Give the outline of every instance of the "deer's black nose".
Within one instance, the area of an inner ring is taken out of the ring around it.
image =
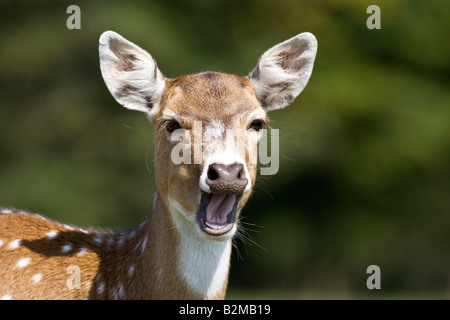
[[[206,183],[209,186],[212,193],[233,194],[239,194],[243,193],[248,183],[245,173],[243,164],[239,164],[237,163],[229,165],[226,165],[214,163],[209,166],[207,174]]]

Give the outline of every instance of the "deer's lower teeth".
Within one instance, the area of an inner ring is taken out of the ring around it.
[[[228,226],[226,225],[217,225],[211,224],[206,221],[205,220],[205,225],[212,229],[216,230],[220,230],[225,228],[226,227]]]

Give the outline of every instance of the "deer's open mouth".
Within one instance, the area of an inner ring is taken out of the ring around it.
[[[204,232],[210,235],[219,236],[229,232],[233,227],[235,222],[237,206],[242,195],[229,194],[202,193],[198,218],[199,225]]]

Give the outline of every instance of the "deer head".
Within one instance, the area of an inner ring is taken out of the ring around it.
[[[146,51],[114,32],[108,30],[100,37],[100,51],[101,71],[106,84],[114,98],[126,108],[144,112],[155,128],[155,170],[157,189],[177,229],[189,229],[204,238],[211,240],[226,240],[231,238],[236,231],[239,214],[249,197],[255,182],[257,171],[256,159],[258,142],[263,128],[268,124],[267,112],[286,107],[301,93],[310,78],[318,44],[311,33],[302,33],[273,47],[264,53],[251,73],[245,77],[215,72],[207,72],[167,79],[158,68],[155,59]]]
[[[217,299],[225,297],[231,251],[231,238],[236,233],[240,212],[250,195],[256,179],[258,142],[268,121],[266,112],[288,106],[303,89],[311,74],[317,46],[314,36],[304,32],[273,47],[262,55],[253,71],[246,77],[213,72],[207,72],[170,79],[163,76],[151,55],[114,32],[109,31],[102,34],[100,41],[101,70],[107,86],[116,100],[127,108],[144,112],[155,127],[155,171],[157,190],[152,210],[138,227],[117,232],[81,228],[60,224],[40,216],[14,209],[0,208],[0,299],[53,299],[57,298],[88,299]],[[74,282],[68,281],[65,270],[74,272]]]

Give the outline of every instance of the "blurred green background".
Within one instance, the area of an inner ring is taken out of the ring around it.
[[[252,197],[243,212],[247,239],[236,239],[229,284],[229,298],[450,298],[450,10],[449,1],[396,0],[387,1],[313,0],[270,1],[266,0],[122,1],[15,1],[0,1],[0,205],[26,209],[66,223],[117,229],[138,225],[150,208],[154,191],[152,127],[143,114],[121,108],[110,95],[100,75],[97,46],[99,35],[106,30],[114,30],[149,51],[155,58],[164,74],[169,77],[209,70],[246,75],[253,69],[259,56],[270,47],[303,31],[309,31],[317,36],[319,47],[312,78],[303,92],[290,107],[270,114],[272,127],[280,130],[280,170],[276,176],[260,176]],[[81,30],[68,30],[66,9],[71,3],[81,7]],[[368,30],[366,7],[375,3],[381,8],[381,30]],[[368,290],[366,268],[373,263],[381,268],[381,290]]]

